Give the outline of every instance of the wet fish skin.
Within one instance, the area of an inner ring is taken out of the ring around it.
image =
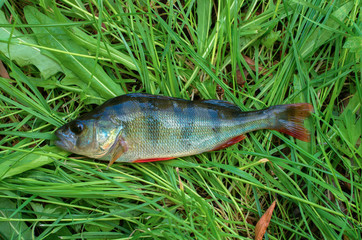
[[[219,100],[190,101],[176,98],[145,94],[134,93],[120,96],[109,100],[92,111],[66,124],[55,132],[59,139],[55,144],[66,150],[93,158],[108,160],[111,165],[114,161],[125,162],[162,160],[192,155],[226,147],[243,139],[245,133],[261,129],[274,129],[285,133],[304,141],[309,141],[309,134],[303,126],[303,120],[310,115],[314,108],[309,104],[305,103],[274,106],[263,110],[247,112],[243,112],[236,106],[228,102]]]

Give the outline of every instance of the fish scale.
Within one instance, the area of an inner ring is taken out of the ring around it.
[[[217,138],[217,134],[211,129],[215,127],[214,121],[208,120],[207,111],[201,111],[192,119],[186,114],[183,118],[177,113],[178,109],[173,106],[173,111],[163,111],[159,113],[147,110],[142,112],[144,116],[140,118],[133,120],[131,124],[131,131],[134,132],[133,137],[128,139],[129,148],[129,152],[124,154],[122,158],[126,160],[127,158],[131,157],[133,158],[135,154],[137,159],[164,157],[173,157],[175,154],[180,155],[191,155],[210,150],[217,144],[219,138],[222,138],[226,139],[230,138],[230,132],[225,131],[220,133],[221,137]],[[153,121],[146,121],[146,119],[156,119],[157,117],[160,124],[157,124]],[[137,151],[137,155],[132,149],[144,149],[147,151]],[[182,134],[183,131],[189,134]],[[153,138],[159,135],[157,139]],[[191,121],[193,124],[189,125]],[[199,127],[194,128],[195,125]],[[184,109],[182,110],[188,112]]]
[[[118,111],[118,116],[124,116],[132,109],[136,109],[134,112],[138,113],[138,118],[134,118],[131,113],[128,120],[130,129],[126,131],[132,133],[127,139],[128,147],[128,151],[119,158],[118,161],[130,161],[130,159],[163,158],[170,158],[176,156],[186,156],[212,150],[217,145],[229,139],[234,135],[239,135],[243,130],[238,126],[240,122],[235,119],[230,119],[226,118],[222,119],[218,116],[218,109],[208,107],[204,104],[200,107],[196,107],[198,111],[191,117],[189,109],[195,109],[195,105],[185,101],[180,101],[178,104],[179,99],[169,99],[167,106],[163,101],[157,101],[160,99],[152,99],[153,101],[142,102],[134,101],[130,107],[122,107],[123,111]],[[182,131],[186,132],[190,122],[192,122],[193,131],[186,135],[186,138],[182,138]],[[236,115],[241,113],[241,109],[236,109],[237,113]],[[156,126],[154,119],[158,119]],[[156,140],[155,136],[160,136]]]
[[[227,147],[243,139],[245,133],[261,129],[274,129],[292,136],[304,141],[308,141],[309,134],[302,124],[304,119],[309,116],[313,109],[311,105],[306,103],[273,106],[264,110],[244,112],[236,106],[225,101],[217,100],[192,101],[176,98],[145,94],[126,94],[107,101],[92,111],[66,124],[57,130],[56,134],[60,140],[55,141],[59,147],[75,153],[104,160],[109,160],[111,165],[114,161],[123,162],[143,162],[168,159],[192,155]]]

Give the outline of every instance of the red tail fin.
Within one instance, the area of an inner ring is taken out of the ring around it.
[[[303,125],[303,120],[309,116],[313,110],[313,106],[308,103],[300,103],[298,104],[294,104],[274,106],[273,109],[275,116],[278,120],[276,126],[271,129],[273,129],[283,133],[287,134],[300,140],[308,142],[310,139],[310,135],[307,129]]]

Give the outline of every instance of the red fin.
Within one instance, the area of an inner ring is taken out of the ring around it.
[[[313,110],[313,106],[308,103],[301,103],[297,104],[292,104],[279,106],[286,108],[276,114],[279,119],[277,126],[275,128],[271,128],[281,132],[287,134],[300,140],[308,142],[310,139],[310,135],[307,129],[303,125],[303,120],[309,116]]]
[[[148,162],[161,161],[173,159],[175,158],[173,157],[169,158],[162,158],[146,159],[141,159],[133,161],[135,163],[141,163]]]
[[[235,144],[241,141],[247,137],[245,135],[241,135],[236,137],[235,137],[222,144],[217,146],[213,149],[210,151],[214,151],[223,149]]]

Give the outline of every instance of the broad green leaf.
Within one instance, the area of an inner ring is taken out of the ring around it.
[[[70,31],[69,36],[76,42],[83,47],[85,47],[90,51],[95,54],[98,50],[99,55],[105,57],[112,58],[115,62],[123,64],[129,68],[133,70],[135,70],[140,67],[138,62],[134,62],[132,58],[129,56],[115,49],[110,45],[105,42],[98,44],[97,39],[95,39],[82,31],[80,29],[73,27]]]
[[[42,50],[38,49],[36,41],[32,37],[24,35],[15,29],[13,27],[6,19],[4,13],[0,10],[0,24],[5,25],[8,23],[9,27],[0,27],[0,51],[6,56],[21,66],[34,65],[38,68],[45,79],[46,79],[58,72],[63,72],[59,64],[48,56],[42,54]]]
[[[352,52],[357,52],[362,51],[362,36],[357,36],[353,37],[347,38],[347,40],[344,45],[343,48],[350,48]]]
[[[2,179],[13,176],[49,163],[54,161],[55,158],[49,156],[49,153],[61,153],[66,154],[65,152],[54,146],[47,146],[40,148],[33,151],[25,152],[16,152],[8,154],[4,154],[0,155],[0,179]]]
[[[25,240],[32,239],[32,233],[30,227],[27,226],[25,222],[21,221],[0,221],[0,238],[3,239],[12,239]],[[4,198],[0,198],[0,218],[6,219],[11,217],[13,219],[21,219],[21,214],[17,212],[14,216],[13,214],[17,209],[16,204],[12,201],[10,199]]]
[[[98,63],[94,59],[90,58],[86,49],[80,46],[67,35],[67,31],[61,26],[57,25],[58,26],[40,27],[33,26],[32,29],[36,36],[40,44],[48,47],[54,49],[53,55],[68,69],[72,71],[72,73],[78,77],[79,81],[73,81],[73,84],[80,86],[85,93],[85,97],[88,97],[97,99],[101,98],[108,99],[123,94],[124,92],[119,85],[114,82],[104,71]],[[28,6],[24,9],[25,16],[29,24],[57,24],[54,20],[48,17],[32,7]],[[81,80],[85,84],[80,84]]]
[[[267,36],[263,38],[261,42],[262,42],[263,45],[265,45],[265,47],[270,48],[273,46],[276,41],[280,37],[281,31],[271,31]]]
[[[351,50],[349,51],[356,53],[359,59],[359,56],[362,56],[362,36],[355,36],[353,37],[347,38],[347,40],[344,45],[343,48],[346,48]]]
[[[336,147],[345,154],[350,157],[354,156],[353,152],[358,153],[362,158],[362,146],[360,143],[362,135],[362,118],[359,116],[358,118],[358,112],[360,111],[361,105],[358,94],[356,94],[350,99],[348,104],[341,115],[335,120],[335,125],[338,130],[338,132],[342,134],[340,137],[343,139],[343,144],[341,144],[339,139],[332,139]]]

